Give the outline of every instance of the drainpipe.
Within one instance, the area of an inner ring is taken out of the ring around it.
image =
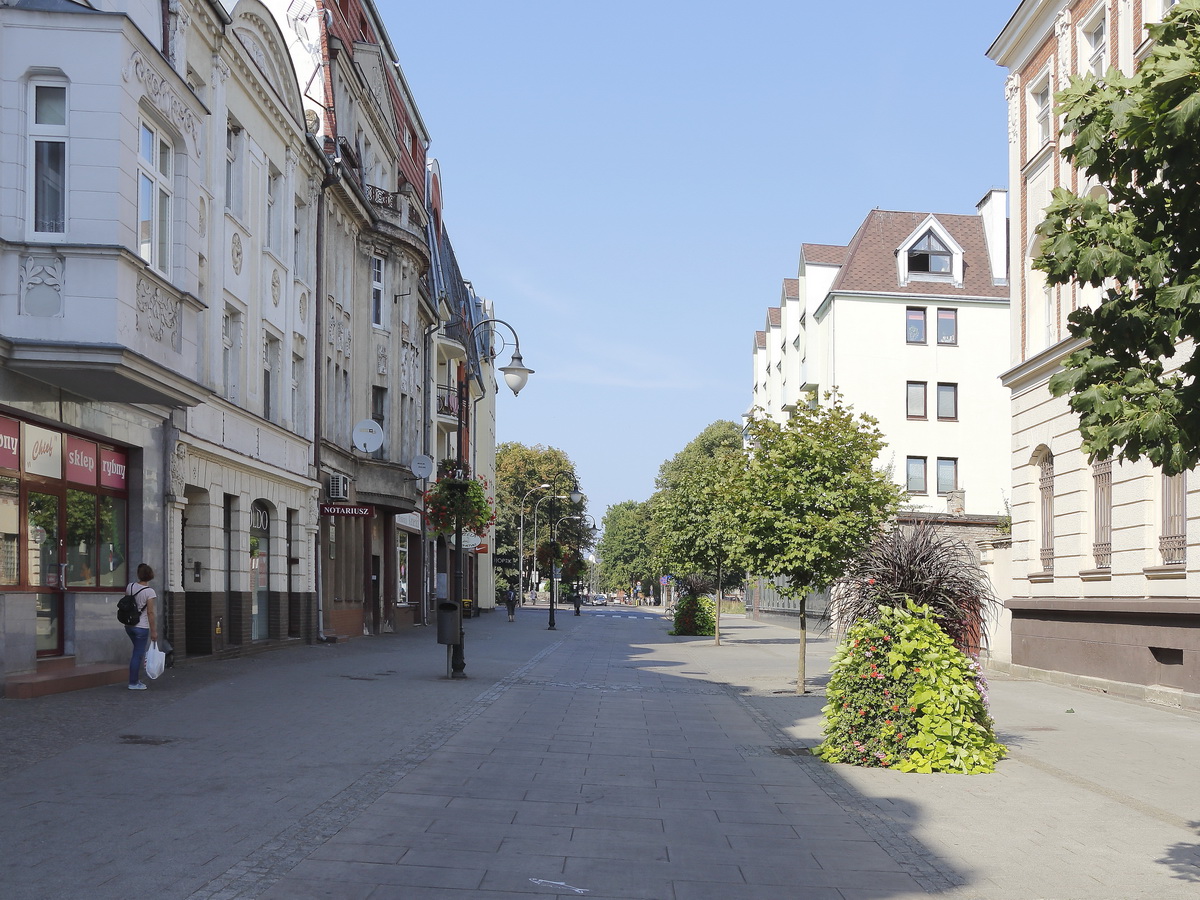
[[[318,517],[314,551],[315,565],[315,590],[317,605],[317,638],[319,643],[329,643],[337,641],[324,633],[323,596],[323,573],[320,531],[321,454],[323,393],[324,349],[324,247],[325,191],[341,179],[341,166],[328,161],[321,146],[314,135],[308,134],[309,143],[318,151],[326,169],[326,175],[321,183],[317,198],[315,237],[315,285],[313,306],[315,351],[313,389],[313,435],[313,463],[318,483]]]

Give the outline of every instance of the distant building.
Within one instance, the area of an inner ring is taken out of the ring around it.
[[[987,54],[1007,71],[1009,173],[1013,194],[1010,241],[1012,273],[1011,353],[1002,381],[1012,397],[1012,511],[1011,660],[1014,665],[1113,692],[1200,707],[1200,576],[1196,568],[1196,480],[1191,472],[1167,478],[1146,462],[1089,461],[1080,448],[1079,424],[1064,398],[1052,398],[1046,384],[1077,344],[1066,329],[1070,311],[1098,302],[1100,289],[1076,285],[1051,287],[1031,264],[1039,248],[1035,231],[1054,186],[1104,198],[1105,191],[1061,159],[1060,120],[1053,113],[1054,95],[1076,73],[1102,74],[1111,66],[1131,74],[1151,47],[1143,25],[1160,19],[1175,4],[1170,0],[1058,0],[1054,2],[1022,2]]]
[[[756,338],[754,407],[781,422],[799,405],[819,402],[823,393],[835,387],[855,410],[878,418],[887,445],[878,463],[889,468],[915,508],[992,516],[1003,515],[1008,485],[1008,425],[1005,394],[997,379],[1007,360],[1008,293],[1006,259],[1005,191],[989,191],[973,216],[875,210],[869,213],[848,245],[803,244],[796,279],[785,279],[780,306],[769,308],[766,329]]]

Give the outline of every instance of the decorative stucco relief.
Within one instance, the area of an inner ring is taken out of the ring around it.
[[[200,158],[203,154],[203,149],[200,120],[187,106],[182,99],[139,51],[134,51],[122,73],[124,81],[137,80],[143,84],[147,96],[158,110],[183,134],[189,137],[195,155]]]
[[[377,346],[377,375],[388,375],[389,353],[388,348],[386,344],[381,344]]]
[[[271,287],[271,294],[273,305],[278,306],[280,302],[281,292],[281,281],[279,269],[274,269],[272,274]]]
[[[242,240],[239,233],[235,231],[232,236],[231,243],[231,261],[235,274],[240,275],[243,265],[243,249]]]
[[[151,282],[143,278],[138,279],[136,302],[137,309],[136,327],[139,332],[143,330],[158,342],[163,342],[166,336],[170,334],[170,342],[173,347],[179,347],[179,327],[181,316],[181,301],[172,297]]]
[[[1016,143],[1019,138],[1019,110],[1021,79],[1019,73],[1013,73],[1006,79],[1005,88],[1005,96],[1007,101],[1008,117],[1008,137],[1010,143]]]
[[[21,314],[42,317],[51,317],[63,315],[63,294],[65,267],[65,259],[59,256],[30,256],[23,257],[20,273],[19,295],[21,299]]]

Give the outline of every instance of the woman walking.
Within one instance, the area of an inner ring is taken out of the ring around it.
[[[137,581],[127,585],[126,593],[134,596],[140,615],[138,624],[124,627],[133,645],[129,668],[129,690],[147,690],[147,685],[140,680],[140,672],[144,662],[150,641],[157,641],[156,604],[157,595],[153,588],[149,587],[149,583],[154,577],[154,571],[149,565],[142,563],[137,566]]]

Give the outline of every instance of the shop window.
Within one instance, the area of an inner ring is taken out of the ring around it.
[[[20,485],[18,477],[0,476],[0,585],[15,585],[20,583],[19,545],[20,504],[19,506]]]

